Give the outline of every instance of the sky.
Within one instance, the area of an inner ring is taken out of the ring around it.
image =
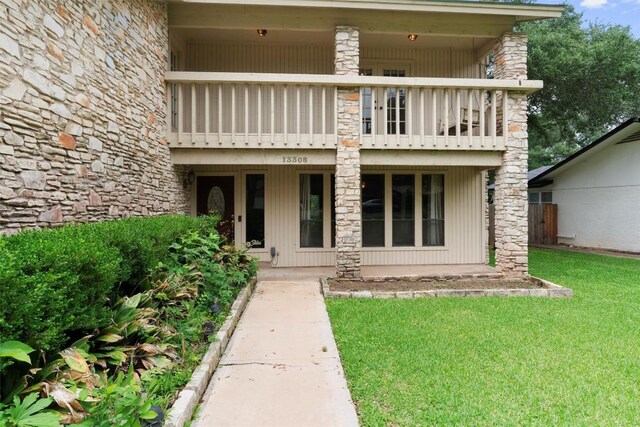
[[[566,2],[573,5],[577,11],[583,12],[585,20],[607,24],[614,24],[627,26],[631,26],[632,31],[636,38],[640,38],[640,0],[566,0]],[[553,1],[555,0],[539,0],[540,3],[548,3],[555,4],[562,3],[563,0]]]

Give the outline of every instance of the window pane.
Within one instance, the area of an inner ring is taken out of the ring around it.
[[[265,237],[264,222],[264,186],[265,180],[263,174],[246,175],[246,238],[247,242],[253,242],[252,247],[265,248],[264,235]]]
[[[384,184],[385,178],[383,174],[373,174],[369,175],[362,175],[362,241],[364,247],[383,247],[385,243],[385,223],[384,225],[385,216],[384,195],[385,197]]]
[[[541,203],[552,203],[552,192],[542,192],[541,195]]]
[[[529,203],[534,204],[535,204],[539,203],[539,199],[540,193],[536,192],[531,192],[533,193],[529,193]]]
[[[437,175],[422,175],[422,226],[423,246],[444,246],[444,175],[439,174]]]
[[[393,246],[414,246],[414,241],[415,219],[414,215],[415,211],[414,195],[415,189],[415,179],[414,175],[392,175],[392,206],[393,214],[392,221],[393,225],[392,230],[392,242]]]
[[[300,177],[300,246],[304,248],[307,247],[323,247],[323,174],[302,174]]]

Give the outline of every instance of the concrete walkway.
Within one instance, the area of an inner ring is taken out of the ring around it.
[[[278,426],[312,427],[317,426],[358,426],[357,416],[348,390],[319,285],[316,280],[311,282],[297,281],[260,281],[255,292],[244,313],[204,397],[199,414],[193,426],[197,427],[214,426]]]

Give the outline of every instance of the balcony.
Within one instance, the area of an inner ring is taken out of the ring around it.
[[[486,79],[352,76],[317,74],[230,73],[218,72],[177,72],[166,73],[169,145],[173,148],[333,149],[336,144],[336,94],[339,87],[360,88],[361,148],[369,149],[501,151],[505,149],[506,139],[502,129],[508,115],[507,92],[532,92],[542,87],[542,82],[526,80],[490,80]]]

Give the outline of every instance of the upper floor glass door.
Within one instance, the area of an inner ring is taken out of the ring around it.
[[[372,134],[374,127],[378,133],[382,130],[388,135],[403,135],[407,133],[407,126],[406,121],[407,115],[406,88],[397,87],[385,88],[365,88],[362,89],[362,134]],[[363,66],[360,70],[360,75],[367,76],[400,77],[408,77],[408,66],[397,66],[399,65],[388,66],[384,64],[371,64]]]

